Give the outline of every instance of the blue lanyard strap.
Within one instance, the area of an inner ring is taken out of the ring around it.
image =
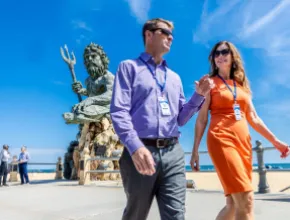
[[[224,83],[231,92],[232,93],[234,97],[234,101],[236,102],[237,93],[236,88],[236,84],[235,80],[233,80],[234,86],[234,91],[232,91],[232,90],[224,79],[224,78],[219,75],[218,76]]]
[[[148,70],[152,73],[153,77],[155,80],[157,84],[160,88],[161,92],[163,92],[165,88],[166,84],[167,74],[167,70],[165,66],[165,76],[164,83],[162,84],[159,82],[156,76],[156,72],[155,74],[152,69],[150,67],[148,63],[144,61],[141,57],[138,58],[147,66]]]

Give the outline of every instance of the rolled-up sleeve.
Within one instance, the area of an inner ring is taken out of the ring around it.
[[[199,94],[195,92],[192,96],[190,100],[186,103],[186,101],[184,95],[182,84],[180,83],[181,84],[180,89],[179,108],[179,113],[177,121],[178,121],[178,125],[181,126],[185,125],[191,118],[192,116],[200,110],[205,100],[205,97],[200,95]]]
[[[133,126],[132,119],[130,114],[130,110],[132,105],[131,103],[132,87],[132,73],[130,70],[130,64],[125,62],[120,62],[114,81],[113,91],[111,103],[110,108],[110,113],[114,129],[116,133],[119,137],[121,141],[128,150],[131,156],[138,148],[143,147],[143,144],[139,138],[136,131]]]

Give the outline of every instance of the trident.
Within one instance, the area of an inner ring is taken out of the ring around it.
[[[73,52],[71,52],[72,59],[71,60],[70,54],[69,54],[67,45],[64,45],[64,49],[65,49],[66,54],[65,56],[64,51],[62,47],[60,47],[60,52],[63,59],[68,65],[70,71],[72,76],[73,82],[73,83],[77,82],[74,69],[74,64],[75,66],[76,62],[75,56]],[[82,100],[82,98],[80,94],[77,94],[79,102],[83,101]]]

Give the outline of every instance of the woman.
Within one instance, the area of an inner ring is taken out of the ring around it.
[[[252,178],[252,152],[251,139],[248,128],[247,122],[259,133],[272,143],[281,153],[281,157],[284,158],[289,155],[289,148],[286,143],[282,142],[275,137],[258,116],[251,100],[251,90],[247,79],[239,52],[231,42],[222,41],[215,45],[210,54],[209,59],[211,66],[211,71],[210,75],[215,84],[215,88],[212,89],[199,113],[196,121],[194,145],[190,163],[193,170],[199,170],[199,161],[198,148],[208,121],[208,111],[211,110],[211,117],[210,124],[207,135],[207,141],[208,151],[224,190],[226,198],[226,206],[221,210],[216,219],[239,219],[248,220],[253,219],[253,189],[251,184]]]

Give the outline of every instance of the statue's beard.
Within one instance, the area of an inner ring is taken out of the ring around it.
[[[103,66],[101,66],[89,65],[87,68],[87,70],[90,76],[94,79],[96,79],[105,74],[105,70]]]

